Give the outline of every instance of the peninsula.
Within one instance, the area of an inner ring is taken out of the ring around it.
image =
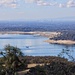
[[[75,33],[73,32],[67,32],[69,31],[65,32],[56,32],[58,31],[54,32],[56,31],[52,32],[46,32],[38,31],[30,32],[16,31],[9,31],[11,32],[6,31],[2,31],[1,33],[0,31],[0,34],[26,34],[24,35],[28,34],[36,36],[41,36],[49,38],[50,39],[48,39],[44,41],[52,44],[61,44],[70,45],[74,45],[75,43]]]

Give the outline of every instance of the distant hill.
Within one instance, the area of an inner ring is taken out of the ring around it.
[[[75,30],[75,21],[37,21],[33,22],[35,21],[30,22],[26,22],[22,21],[24,22],[20,22],[16,21],[18,22],[0,22],[0,31],[64,31],[71,30],[69,31],[73,30],[71,31]]]

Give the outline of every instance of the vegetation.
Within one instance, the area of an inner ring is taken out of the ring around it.
[[[65,62],[69,60],[59,57],[53,56],[26,56],[22,58],[27,60],[25,61],[29,64],[31,64],[36,63],[34,64],[38,63],[37,64],[47,63],[51,63],[53,61],[64,61]],[[38,61],[37,62],[37,60],[38,60]]]
[[[26,31],[24,32],[33,31],[57,31],[70,30],[68,31],[73,30],[75,30],[75,21],[34,21],[30,22],[28,21],[29,22],[24,21],[26,22],[21,21],[23,22],[17,21],[18,22],[14,21],[16,22],[11,21],[13,22],[9,21],[11,22],[7,21],[6,22],[2,21],[4,22],[0,22],[0,31]]]
[[[37,66],[35,67],[30,69],[29,72],[28,72],[24,75],[75,75],[75,63],[69,62],[64,62],[66,63],[59,61],[53,61],[48,65],[41,66]]]
[[[62,57],[65,58],[64,54],[65,55],[66,53],[66,55],[69,59],[70,61],[75,62],[75,59],[73,55],[72,54],[73,50],[70,50],[66,48],[67,49],[63,49],[58,55],[58,57]]]
[[[0,72],[1,74],[0,75],[14,75],[18,70],[22,70],[26,68],[27,65],[26,65],[24,60],[20,60],[19,57],[23,57],[23,54],[19,48],[8,45],[7,45],[4,50],[5,51],[0,52],[0,53],[3,57],[1,59],[2,62],[0,64]]]
[[[67,59],[61,58],[63,55],[63,53],[64,53],[68,54],[69,57],[73,57],[69,55],[69,51],[70,50],[62,50],[61,54],[60,52],[59,55],[59,57],[51,56],[35,56],[37,57],[31,56],[23,56],[23,54],[19,48],[12,46],[8,45],[6,46],[5,46],[4,50],[1,52],[0,53],[3,57],[0,58],[0,75],[18,75],[18,73],[16,72],[21,71],[27,69],[27,63],[28,64],[33,64],[33,63],[37,64],[41,64],[41,63],[45,65],[39,66],[39,65],[35,67],[28,68],[29,69],[31,69],[26,73],[24,74],[26,75],[75,75],[75,62],[68,61]]]
[[[62,31],[60,36],[54,37],[55,38],[51,38],[49,39],[58,40],[71,40],[75,41],[75,31]]]

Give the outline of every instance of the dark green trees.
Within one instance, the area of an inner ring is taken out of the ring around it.
[[[30,69],[29,72],[28,72],[24,75],[75,75],[75,63],[70,62],[68,61],[66,62],[62,61],[64,62],[58,61],[52,61],[51,63],[47,65],[47,64],[43,66],[37,66]]]
[[[25,60],[21,60],[20,57],[23,57],[23,54],[19,48],[13,46],[7,45],[6,47],[5,45],[4,51],[0,52],[0,53],[3,57],[3,62],[2,66],[4,67],[3,72],[4,70],[5,74],[9,75],[13,75],[19,70],[26,67],[24,61]]]

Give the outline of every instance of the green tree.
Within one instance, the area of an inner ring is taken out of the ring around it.
[[[16,71],[20,70],[21,67],[21,69],[26,67],[25,66],[24,60],[21,60],[20,57],[23,57],[23,54],[19,48],[13,46],[7,45],[6,45],[4,49],[4,51],[0,52],[0,53],[3,57],[4,62],[4,66],[5,70],[4,68],[6,74],[8,75],[12,74],[10,75],[14,75]]]
[[[65,55],[67,55],[71,61],[75,62],[75,59],[72,54],[73,52],[73,50],[68,49],[68,46],[66,46],[64,50],[63,48],[62,50],[58,55],[58,57],[62,57],[65,58],[64,54]]]

